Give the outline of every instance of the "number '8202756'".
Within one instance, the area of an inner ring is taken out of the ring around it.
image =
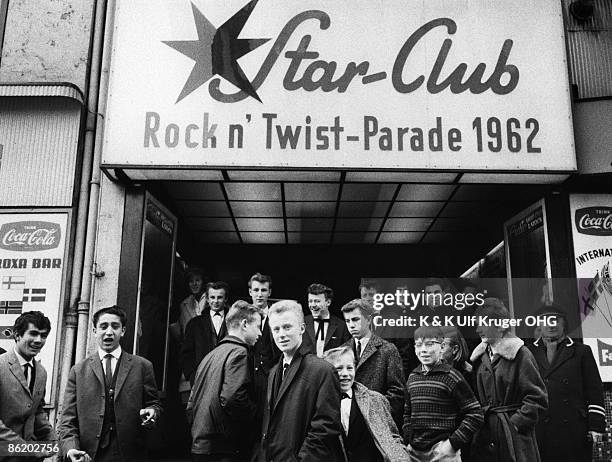
[[[484,120],[480,117],[477,117],[473,120],[472,127],[476,135],[477,151],[480,152],[487,150],[491,152],[499,152],[505,149],[515,153],[525,151],[528,153],[541,153],[541,148],[536,145],[536,137],[539,131],[539,123],[537,119],[533,118],[527,118],[523,125],[520,120],[516,118],[509,118],[504,122],[496,117],[490,117]]]

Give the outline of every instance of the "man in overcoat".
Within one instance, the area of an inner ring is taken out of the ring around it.
[[[387,398],[391,408],[391,412],[398,429],[402,425],[405,394],[405,382],[402,360],[396,346],[372,333],[371,328],[372,317],[374,313],[373,306],[361,299],[354,299],[343,306],[341,310],[344,316],[349,332],[353,338],[344,344],[348,346],[355,352],[355,357],[357,362],[355,380],[370,389],[378,392]]]
[[[471,355],[476,373],[477,391],[479,400],[485,412],[485,420],[484,425],[474,439],[470,454],[472,462],[539,462],[540,458],[536,440],[535,429],[539,416],[547,407],[547,392],[533,356],[522,340],[511,334],[509,325],[502,323],[511,319],[510,315],[499,299],[487,298],[482,306],[476,312],[477,317],[485,317],[489,321],[478,326],[477,331],[482,340]]]
[[[337,375],[332,366],[312,353],[301,353],[300,348],[304,331],[304,319],[301,305],[294,301],[283,300],[271,306],[269,314],[270,326],[275,342],[283,354],[279,361],[270,372],[268,385],[267,402],[264,411],[261,445],[257,454],[257,461],[262,462],[342,462],[341,450],[339,445],[340,425],[340,388]]]
[[[542,336],[534,341],[529,347],[535,358],[540,372],[544,380],[548,394],[549,406],[540,418],[536,430],[540,454],[543,462],[556,462],[565,460],[575,462],[587,462],[592,460],[592,444],[601,442],[605,426],[605,415],[603,385],[590,347],[577,342],[566,336],[567,320],[565,311],[561,307],[554,305],[540,307],[536,314],[547,320],[541,331]]]
[[[123,351],[119,343],[126,330],[126,314],[120,307],[112,306],[100,310],[93,315],[94,334],[98,348],[94,353],[71,368],[65,393],[63,411],[58,427],[63,456],[73,462],[134,462],[146,460],[145,429],[156,425],[162,410],[158,395],[152,363],[146,359]]]

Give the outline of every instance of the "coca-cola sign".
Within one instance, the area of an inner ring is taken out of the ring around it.
[[[605,236],[612,236],[612,207],[589,207],[577,209],[575,213],[575,219],[576,227],[579,233],[590,235]]]
[[[15,251],[36,251],[53,249],[59,246],[61,238],[61,230],[59,224],[42,221],[21,221],[23,222],[4,223],[0,228],[0,249]]]

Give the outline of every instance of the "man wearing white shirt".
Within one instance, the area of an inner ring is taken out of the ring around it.
[[[114,306],[99,310],[94,315],[94,334],[98,348],[96,352],[71,368],[64,396],[64,409],[58,428],[63,455],[72,462],[128,462],[146,460],[146,451],[144,429],[154,426],[159,419],[161,409],[152,363],[144,358],[132,355],[122,350],[119,342],[125,333],[127,316],[121,308]]]
[[[305,317],[305,323],[306,335],[304,337],[304,342],[303,351],[309,351],[316,354],[319,357],[323,357],[323,353],[327,350],[338,347],[350,339],[350,335],[343,320],[340,319],[330,314],[330,307],[333,300],[333,289],[322,284],[315,283],[308,286],[308,305],[311,315]]]
[[[405,383],[402,360],[396,346],[372,333],[371,329],[374,310],[371,304],[364,300],[354,299],[343,306],[341,310],[352,338],[345,345],[353,350],[356,360],[356,380],[371,390],[377,391],[386,397],[391,407],[391,413],[398,427],[402,423],[405,391]]]
[[[227,311],[227,302],[229,298],[229,286],[224,282],[220,281],[207,284],[206,292],[208,308],[199,315],[190,320],[186,327],[184,340],[180,355],[181,368],[186,378],[193,384],[195,373],[201,361],[219,342],[226,334],[225,316]]]
[[[13,334],[15,341],[15,348],[0,356],[0,442],[20,444],[32,441],[49,441],[55,439],[55,433],[48,420],[48,416],[44,408],[45,403],[44,399],[47,376],[44,367],[34,359],[44,346],[51,327],[49,319],[40,311],[32,311],[24,313],[17,318],[13,327]],[[0,453],[0,462],[40,460],[36,458],[18,457],[4,457]],[[45,456],[52,456],[50,452]]]

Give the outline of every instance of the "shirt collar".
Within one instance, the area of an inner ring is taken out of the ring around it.
[[[353,392],[354,394],[352,387],[347,391],[342,393],[346,393],[349,397],[351,400],[353,397]]]
[[[109,353],[116,359],[119,360],[120,357],[122,352],[121,346],[118,346],[116,349]],[[98,350],[98,354],[101,361],[105,359],[106,354],[108,354],[107,352],[99,348]]]
[[[14,349],[15,355],[16,355],[20,365],[21,366],[23,367],[26,364],[30,364],[33,368],[34,366],[34,362],[33,358],[29,361],[28,361],[20,355],[16,348]]]
[[[212,319],[214,315],[215,316],[216,313],[219,313],[222,319],[224,318],[225,313],[224,309],[218,310],[220,311],[215,312],[214,310],[210,309],[210,316]]]
[[[438,363],[429,369],[430,370],[425,370],[424,366],[422,364],[415,369],[414,372],[424,375],[440,372],[441,373],[446,373],[450,372],[451,368],[451,366],[445,363],[439,362]]]

